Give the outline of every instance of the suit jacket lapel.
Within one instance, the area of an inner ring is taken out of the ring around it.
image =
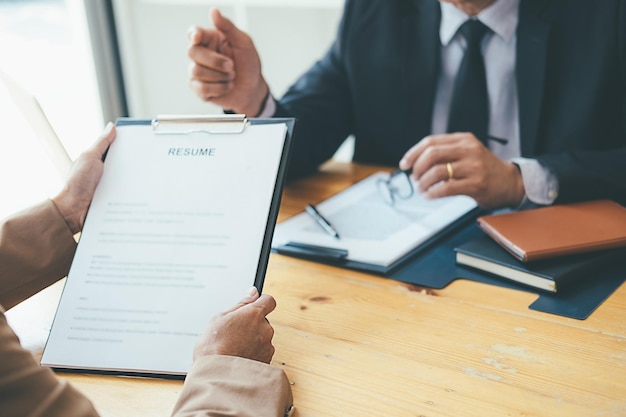
[[[406,122],[411,124],[408,131],[415,135],[407,139],[410,143],[405,144],[406,150],[424,136],[431,133],[432,115],[435,94],[440,63],[440,51],[439,28],[441,16],[439,3],[435,0],[413,0],[407,2],[402,19],[400,37],[401,52],[405,59],[404,72],[402,78],[402,87],[406,94]]]
[[[538,129],[542,107],[547,56],[547,50],[550,25],[540,19],[541,9],[547,4],[543,1],[535,2],[528,0],[520,1],[519,20],[517,34],[517,47],[516,70],[519,110],[521,150],[523,156],[531,156],[535,153],[537,140]]]

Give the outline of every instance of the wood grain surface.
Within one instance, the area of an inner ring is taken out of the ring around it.
[[[274,341],[276,352],[272,364],[285,370],[292,384],[298,417],[334,416],[351,417],[490,416],[626,416],[626,286],[622,286],[587,319],[581,321],[529,310],[528,305],[536,298],[534,294],[462,280],[458,280],[442,290],[432,290],[379,277],[283,256],[271,254],[264,291],[277,299],[278,307],[268,318],[276,330]],[[61,375],[90,397],[104,417],[168,416],[181,389],[182,382],[90,375]],[[321,201],[379,169],[354,164],[328,163],[319,175],[289,184],[284,193],[279,220],[283,220],[303,210],[306,204]]]

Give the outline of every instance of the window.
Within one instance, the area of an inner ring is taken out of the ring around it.
[[[10,77],[37,98],[69,154],[73,159],[94,141],[103,126],[97,87],[86,31],[81,26],[82,18],[76,6],[77,2],[58,0],[31,0],[9,1],[0,1],[0,70]],[[25,116],[16,108],[4,85],[0,84],[0,218],[56,194],[63,181]]]

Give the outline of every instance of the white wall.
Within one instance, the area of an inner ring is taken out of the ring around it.
[[[335,36],[343,5],[343,0],[227,0],[207,1],[191,0],[113,0],[126,93],[130,115],[136,117],[153,117],[159,114],[217,113],[219,109],[198,99],[188,87],[187,29],[193,25],[210,26],[208,12],[210,7],[216,6],[240,27],[251,35],[260,53],[265,76],[274,94],[280,96],[295,79],[327,50]]]

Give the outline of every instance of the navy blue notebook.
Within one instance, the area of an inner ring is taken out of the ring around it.
[[[582,320],[586,318],[626,280],[626,262],[613,262],[604,267],[600,267],[589,273],[589,279],[579,280],[576,284],[556,293],[549,293],[512,281],[506,280],[484,272],[457,264],[455,248],[485,235],[474,222],[454,234],[447,237],[392,273],[388,277],[392,279],[416,285],[439,289],[443,288],[456,279],[465,279],[529,292],[538,293],[539,297],[529,306],[530,309]]]
[[[615,249],[603,250],[539,260],[532,262],[521,262],[486,234],[456,247],[456,260],[457,264],[471,267],[497,276],[503,279],[507,279],[522,283],[549,292],[561,292],[569,288],[579,285],[579,280],[592,279],[596,272],[610,267],[626,255],[626,249]]]

